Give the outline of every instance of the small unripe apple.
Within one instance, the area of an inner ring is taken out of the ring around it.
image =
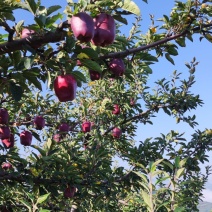
[[[115,138],[120,138],[120,137],[122,133],[122,132],[119,128],[115,127],[112,132],[112,136]]]
[[[54,81],[54,87],[55,93],[58,98],[60,102],[72,101],[76,96],[77,82],[75,78],[71,75],[67,74],[66,75],[62,75],[57,77],[56,78]]]
[[[62,123],[58,128],[60,132],[69,132],[70,128],[69,124],[65,123]]]
[[[11,138],[2,139],[2,142],[5,148],[8,149],[14,147],[14,136],[11,132],[10,137]]]
[[[91,16],[84,12],[80,12],[77,14],[72,16],[71,20],[70,21],[71,28],[75,37],[80,41],[83,42],[90,42],[94,35],[94,23],[92,18],[91,17]]]
[[[76,190],[76,188],[72,186],[73,187],[68,186],[65,190],[64,193],[64,197],[67,198],[73,198],[75,194]]]
[[[111,112],[115,115],[121,114],[120,113],[120,108],[118,104],[115,104],[114,106],[114,110]]]
[[[115,58],[111,60],[109,64],[109,69],[114,75],[118,77],[123,75],[123,74],[125,71],[125,65],[122,59],[118,58]]]
[[[2,164],[2,169],[7,170],[12,169],[12,165],[8,162],[6,162]]]
[[[82,123],[82,130],[84,133],[92,131],[91,130],[91,122],[90,121],[86,121]]]
[[[0,137],[3,141],[3,139],[7,139],[10,138],[10,128],[6,126],[2,126],[4,127],[0,127]]]
[[[105,46],[113,43],[115,38],[115,32],[116,28],[114,19],[111,15],[103,13],[100,14],[94,18],[94,36],[92,40],[92,43],[97,46]]]
[[[36,32],[34,30],[25,28],[22,30],[21,37],[22,38],[26,38],[34,34]]]
[[[37,116],[34,118],[34,122],[35,128],[38,130],[42,130],[40,129],[44,128],[45,124],[45,119],[41,116]]]
[[[5,108],[1,108],[0,111],[0,124],[7,124],[8,122],[9,116],[8,112]]]
[[[89,70],[90,77],[91,81],[99,80],[101,78],[101,74],[98,72],[93,70]]]
[[[25,130],[21,132],[20,135],[20,143],[25,146],[30,146],[32,141],[32,133],[28,131]]]
[[[59,134],[54,134],[53,136],[53,140],[58,143],[61,141],[61,135]]]

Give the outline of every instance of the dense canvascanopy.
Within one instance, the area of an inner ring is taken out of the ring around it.
[[[212,145],[212,130],[208,129],[203,131],[197,130],[192,134],[190,140],[185,140],[183,133],[178,133],[174,129],[166,135],[162,134],[155,138],[147,138],[142,141],[134,141],[138,126],[154,123],[152,119],[160,111],[164,111],[164,115],[173,117],[178,124],[185,123],[193,127],[198,124],[195,120],[195,109],[203,104],[199,95],[190,92],[195,80],[195,71],[198,64],[195,58],[186,66],[189,78],[183,79],[178,71],[173,72],[171,79],[157,79],[154,89],[148,86],[148,79],[152,73],[152,65],[163,57],[173,64],[179,48],[185,47],[188,40],[193,41],[193,36],[198,35],[200,40],[207,39],[210,46],[212,41],[212,7],[211,0],[197,0],[175,1],[175,5],[169,14],[161,14],[161,18],[156,25],[153,14],[150,17],[152,24],[143,35],[140,30],[142,8],[139,8],[132,0],[82,0],[76,1],[68,0],[64,7],[57,5],[46,6],[46,1],[39,0],[5,0],[0,3],[0,60],[0,179],[0,211],[135,211],[171,211],[175,212],[196,210],[211,169],[206,166],[203,174],[199,167],[206,162]],[[128,25],[128,16],[135,19],[128,36],[121,31],[121,25]],[[20,11],[29,15],[32,21],[29,25],[17,15]],[[116,157],[128,164],[124,167],[114,164]],[[143,0],[143,5],[149,2]]]

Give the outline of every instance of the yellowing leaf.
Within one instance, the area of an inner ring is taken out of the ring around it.
[[[88,55],[84,53],[81,53],[77,55],[77,58],[80,59],[89,59],[89,56]]]

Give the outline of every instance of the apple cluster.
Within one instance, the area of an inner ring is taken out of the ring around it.
[[[9,115],[7,109],[3,108],[1,108],[0,111],[0,138],[5,148],[8,149],[14,147],[15,138],[14,140],[14,134],[12,134],[9,127],[8,128]],[[32,134],[30,131],[26,130],[25,130],[20,133],[20,143],[25,146],[30,146],[32,141]],[[39,130],[43,129],[45,125],[45,119],[41,116],[35,116],[33,123],[36,129]]]

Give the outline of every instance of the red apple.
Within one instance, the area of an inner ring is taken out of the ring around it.
[[[44,128],[45,124],[45,119],[41,116],[37,116],[34,118],[34,122],[35,128],[38,130],[42,130],[40,129]]]
[[[62,123],[58,128],[60,132],[67,132],[71,129],[70,128],[69,124],[65,123]]]
[[[9,116],[8,112],[5,108],[1,108],[0,111],[0,124],[7,124],[8,122]]]
[[[10,163],[6,162],[2,164],[2,169],[7,170],[12,169],[12,165]]]
[[[61,135],[59,134],[54,134],[53,136],[53,140],[58,143],[61,141]]]
[[[30,146],[32,141],[32,133],[28,131],[25,130],[21,132],[20,135],[20,141],[22,145],[26,146]]]
[[[67,198],[73,198],[75,194],[76,190],[76,188],[72,186],[73,187],[68,186],[65,190],[64,193],[64,197]]]
[[[122,133],[122,132],[119,128],[115,127],[112,132],[112,136],[115,138],[120,138],[120,137]]]
[[[14,147],[14,135],[12,134],[10,134],[10,138],[2,139],[2,142],[5,148],[8,149]]]
[[[135,104],[136,103],[134,98],[131,98],[130,101],[130,106],[134,106]]]
[[[99,80],[101,78],[101,74],[99,72],[91,70],[89,70],[90,77],[91,81]]]
[[[82,42],[90,42],[94,35],[94,23],[92,18],[91,17],[91,16],[84,12],[80,12],[77,14],[72,16],[71,20],[70,21],[71,28],[75,37]]]
[[[4,127],[0,127],[0,137],[3,141],[3,139],[7,139],[10,138],[10,128],[6,126],[2,126]]]
[[[86,121],[82,123],[82,130],[84,133],[92,131],[91,130],[91,122],[90,121]]]
[[[114,106],[114,110],[111,112],[115,115],[121,114],[120,113],[120,108],[118,104],[115,104]]]
[[[71,75],[67,74],[66,75],[62,75],[57,77],[56,78],[54,81],[54,87],[55,93],[58,98],[60,102],[72,101],[76,96],[77,82],[75,78]]]
[[[123,74],[125,71],[125,65],[122,59],[118,58],[115,58],[111,60],[109,64],[109,69],[114,75],[118,77],[123,75]]]
[[[94,45],[99,46],[105,46],[113,43],[115,38],[115,32],[116,28],[114,18],[108,14],[102,13],[100,14],[94,18],[94,25],[95,23],[94,30],[94,36],[92,40],[91,40]]]
[[[34,34],[35,32],[35,31],[30,29],[24,28],[22,31],[21,38],[26,38]]]

